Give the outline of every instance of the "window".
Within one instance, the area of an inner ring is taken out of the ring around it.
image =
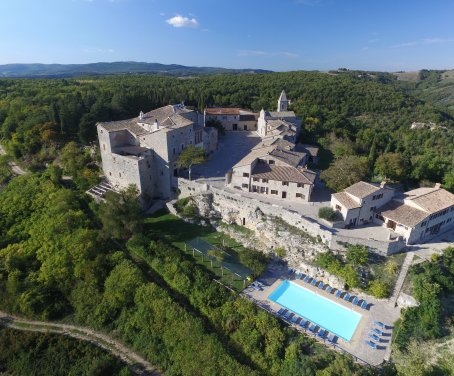
[[[227,119],[227,116],[222,116],[222,119],[225,120]]]
[[[298,198],[305,199],[305,195],[300,193],[296,193],[296,198]]]
[[[243,183],[242,186],[243,188],[247,188],[250,186],[247,184]]]
[[[269,160],[269,163],[270,165],[275,163],[275,161],[273,160]]]
[[[112,176],[112,174],[113,173],[109,172],[109,176]]]
[[[450,223],[452,219],[453,218],[448,218],[450,219],[447,219],[446,223]]]
[[[253,185],[252,186],[252,190],[253,192],[257,192],[257,186]]]
[[[181,146],[181,150],[182,152],[184,148],[184,144],[182,142]]]
[[[371,212],[375,210],[377,208],[374,206],[370,208],[370,210]]]
[[[244,172],[243,175],[243,177],[249,177],[249,173]]]
[[[119,173],[119,177],[121,177],[121,173]]]
[[[378,214],[377,213],[375,217],[380,220],[384,222],[385,220],[383,216]]]
[[[176,154],[176,150],[174,146],[173,151],[173,155],[175,155]]]
[[[343,208],[339,205],[335,205],[335,209],[339,211],[343,210],[341,209]]]
[[[268,179],[262,179],[262,183],[268,183]]]
[[[282,185],[284,186],[288,186],[289,184],[290,183],[286,181],[282,181]]]
[[[300,188],[304,188],[304,184],[302,183],[297,183],[297,187]]]
[[[103,149],[105,152],[106,149],[105,144],[103,144]]]
[[[278,195],[278,191],[276,190],[271,190],[271,194],[274,195]]]
[[[254,176],[253,181],[255,182],[259,182],[260,179],[259,178],[255,178]]]

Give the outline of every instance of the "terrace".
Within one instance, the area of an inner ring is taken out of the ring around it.
[[[392,329],[394,322],[399,318],[400,310],[387,300],[379,300],[365,295],[348,292],[350,299],[344,300],[347,292],[343,291],[339,298],[335,296],[338,290],[333,289],[328,293],[326,284],[323,288],[318,288],[318,282],[314,285],[304,281],[305,274],[300,279],[295,273],[289,274],[286,268],[272,263],[258,284],[254,284],[245,289],[242,294],[253,301],[262,308],[285,320],[294,329],[312,336],[330,348],[352,355],[356,361],[376,366],[380,365],[383,361],[389,357],[390,352]],[[336,335],[328,337],[330,328],[323,328],[316,325],[314,319],[315,330],[310,332],[311,324],[301,327],[299,317],[307,319],[269,299],[269,297],[285,280],[289,280],[293,283],[317,295],[360,315],[362,315],[349,342]],[[361,302],[367,302],[367,309],[352,303],[355,297]],[[369,346],[364,342],[372,340],[377,345],[376,349]],[[386,325],[385,329],[376,326],[374,322],[380,322]],[[316,335],[323,329],[329,331],[323,336]],[[279,309],[284,315],[278,315]],[[313,280],[309,277],[309,282]]]

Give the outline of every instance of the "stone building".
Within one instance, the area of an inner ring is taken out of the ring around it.
[[[251,192],[268,195],[272,197],[296,201],[309,202],[316,178],[316,173],[306,168],[308,157],[306,153],[298,152],[284,146],[286,142],[282,140],[276,140],[273,144],[266,146],[259,145],[254,149],[234,166],[229,174],[227,183],[234,188]]]
[[[396,195],[393,189],[387,187],[384,183],[378,184],[363,182],[359,182],[347,188],[342,192],[336,193],[331,196],[331,206],[342,214],[344,226],[351,227],[372,222],[384,226],[397,235],[402,236],[408,244],[417,244],[428,240],[447,230],[454,228],[454,194],[442,189],[439,183],[432,188],[420,188]]]
[[[433,188],[425,187],[409,191],[397,196],[391,201],[378,209],[375,218],[376,222],[403,236],[406,240],[408,244],[417,244],[428,240],[446,231],[454,228],[454,194],[451,193],[441,188],[440,184],[436,184]]]
[[[199,123],[200,115],[195,111],[187,108],[182,104],[165,106],[146,113],[141,112],[137,118],[127,120],[97,123],[97,127],[103,170],[107,180],[116,189],[123,189],[132,184],[136,185],[144,203],[153,198],[169,199],[172,195],[172,191],[176,188],[176,179],[174,179],[178,174],[176,163],[178,156],[187,145],[193,145],[201,147],[208,151],[216,150],[217,138],[217,131],[213,128],[205,128]]]
[[[211,120],[215,120],[219,121],[226,131],[257,131],[257,114],[250,111],[239,108],[222,108],[218,107],[216,108],[206,108],[204,111],[204,124]]]
[[[341,213],[346,227],[352,227],[372,222],[374,218],[376,209],[381,206],[390,201],[394,195],[394,190],[386,186],[385,183],[378,184],[361,181],[345,189],[341,192],[335,193],[331,195],[331,205],[333,209]]]

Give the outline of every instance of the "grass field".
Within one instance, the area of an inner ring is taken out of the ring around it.
[[[240,252],[245,252],[249,251],[236,241],[223,233],[217,231],[211,227],[206,227],[188,223],[177,217],[164,211],[160,211],[146,218],[145,225],[145,229],[147,233],[164,239],[189,254],[193,255],[192,249],[185,249],[185,243],[197,237],[201,238],[206,241],[218,247],[225,246],[229,248],[229,253],[238,264],[246,266],[239,261]],[[219,263],[202,256],[195,252],[193,257],[198,264],[202,265],[214,273],[215,273],[219,280],[239,291],[244,288],[244,280],[226,269],[221,270]]]

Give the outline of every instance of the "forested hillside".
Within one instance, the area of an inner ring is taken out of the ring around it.
[[[240,106],[258,111],[262,108],[274,109],[279,92],[284,88],[292,101],[291,107],[303,120],[302,141],[319,143],[323,148],[322,168],[326,168],[333,159],[359,173],[357,178],[384,179],[412,184],[423,181],[444,182],[447,189],[454,189],[454,166],[452,147],[454,143],[453,118],[448,111],[405,93],[398,83],[386,74],[371,75],[346,72],[330,74],[313,72],[289,72],[251,75],[229,75],[207,76],[184,79],[144,75],[132,76],[115,76],[100,78],[15,80],[6,79],[0,80],[0,135],[2,142],[15,158],[21,159],[37,170],[57,157],[59,148],[69,140],[74,140],[84,145],[96,140],[95,122],[120,119],[136,116],[141,110],[146,111],[166,104],[184,101],[186,105],[202,109],[206,106]],[[427,129],[409,130],[413,121],[424,122],[431,121],[449,128],[431,131]],[[332,171],[324,176],[329,186],[336,190],[344,188],[340,183],[329,179],[336,170],[335,162]]]

